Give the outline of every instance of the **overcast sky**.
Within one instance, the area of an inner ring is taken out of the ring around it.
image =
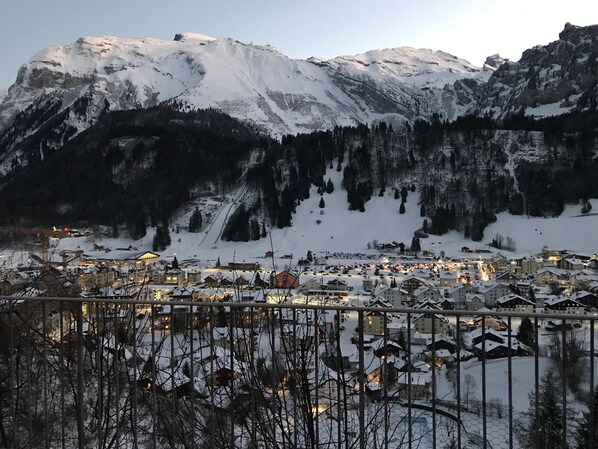
[[[201,33],[216,37],[230,37],[247,43],[270,44],[291,58],[305,58],[311,56],[329,57],[359,53],[373,49],[407,46],[446,51],[481,66],[486,56],[496,53],[513,60],[518,60],[523,50],[535,45],[546,44],[557,39],[566,22],[578,25],[598,24],[598,0],[424,0],[414,1],[392,0],[167,0],[0,0],[0,87],[7,87],[14,82],[18,68],[36,52],[46,47],[70,43],[84,35],[107,35],[172,39],[176,33],[185,31]]]

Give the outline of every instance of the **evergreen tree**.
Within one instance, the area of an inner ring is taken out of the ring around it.
[[[428,222],[426,218],[425,220],[424,218],[423,223],[422,229],[424,233],[428,233]]]
[[[309,262],[313,262],[313,255],[311,251],[309,249],[307,252],[306,258]]]
[[[426,216],[425,207],[423,203],[422,203],[420,207],[420,215],[421,217],[425,217]]]
[[[325,203],[323,197],[320,198],[319,206],[320,208],[324,208],[325,207]]]
[[[577,448],[582,449],[587,449],[591,447],[596,447],[598,444],[598,387],[595,387],[588,404],[588,411],[583,413],[583,417],[578,428],[577,439]]]
[[[202,224],[202,218],[201,213],[198,207],[197,206],[191,215],[189,221],[189,232],[199,232],[201,228]]]
[[[531,347],[535,347],[535,336],[534,327],[531,320],[526,317],[521,322],[517,335],[517,339],[526,345]]]
[[[172,269],[177,269],[179,268],[179,264],[178,260],[176,256],[174,256],[171,266]]]
[[[126,226],[130,237],[135,240],[142,238],[146,235],[146,214],[142,210],[138,209],[133,211],[127,215],[126,220]]]
[[[260,237],[261,235],[261,238],[265,238],[267,235],[266,227],[264,222],[262,222]]]
[[[334,191],[334,186],[330,178],[329,179],[326,184],[326,191],[329,195],[330,194]]]
[[[527,414],[528,418],[527,422],[522,424],[522,435],[521,437],[522,447],[533,449],[537,447],[544,448],[557,449],[566,447],[563,437],[563,411],[561,403],[562,389],[555,372],[549,370],[541,381],[539,389],[539,397],[536,398],[534,393],[529,395],[529,406]],[[538,412],[536,415],[536,407],[538,407]]]
[[[417,252],[421,251],[421,247],[419,237],[415,236],[412,238],[411,247],[411,251],[413,252]]]
[[[400,195],[400,194],[399,190],[395,188],[394,193],[394,199],[399,199]]]
[[[250,222],[250,239],[253,240],[259,240],[260,238],[260,227],[258,222],[256,218],[252,218]]]
[[[163,251],[169,246],[171,242],[168,226],[158,226],[154,235],[152,243],[153,251]]]
[[[404,214],[405,212],[405,203],[403,202],[402,201],[400,205],[399,212],[400,214]]]
[[[406,187],[404,185],[401,190],[401,194],[402,202],[406,202],[408,194],[408,191]]]
[[[258,287],[263,287],[267,286],[267,283],[261,279],[260,273],[258,272],[256,272],[254,281],[254,285]]]
[[[534,290],[530,285],[528,292],[528,299],[535,304],[536,304],[536,299]]]
[[[220,257],[218,257],[217,260],[215,267],[216,268],[220,268],[221,266]]]

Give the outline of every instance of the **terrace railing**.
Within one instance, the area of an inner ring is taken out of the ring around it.
[[[164,302],[83,298],[1,298],[0,303],[0,447],[15,448],[436,448],[594,447],[596,434],[595,315],[485,313],[472,325],[473,312],[302,304]]]

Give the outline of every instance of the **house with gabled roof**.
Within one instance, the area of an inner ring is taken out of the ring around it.
[[[437,288],[427,285],[423,285],[411,293],[414,299],[415,305],[425,301],[430,301],[437,302],[441,297],[441,295]]]
[[[598,282],[598,273],[593,272],[595,271],[584,269],[586,270],[576,271],[570,274],[569,279],[569,284],[574,288],[580,290],[588,290],[593,282]]]
[[[568,277],[568,273],[564,270],[556,268],[551,267],[547,267],[541,269],[537,271],[534,278],[536,283],[540,285],[546,285],[554,283],[563,283],[567,281]]]
[[[207,275],[203,280],[203,282],[204,286],[213,288],[218,287],[220,283],[220,279],[213,275]]]
[[[382,338],[380,338],[371,343],[370,346],[374,353],[378,358],[391,356],[398,357],[405,355],[406,351],[402,346],[393,340]]]
[[[119,249],[97,254],[85,254],[86,261],[89,263],[99,263],[115,265],[133,265],[139,267],[145,267],[154,264],[159,261],[160,255],[150,251],[140,251],[142,252],[126,249]]]
[[[366,292],[370,292],[374,290],[374,286],[375,286],[374,280],[368,276],[365,276],[362,281],[362,289]]]
[[[423,285],[428,283],[428,281],[419,277],[413,276],[408,276],[401,282],[401,288],[405,290],[410,294]]]
[[[424,397],[430,395],[431,376],[431,372],[422,370],[423,371],[398,371],[397,379],[396,382],[399,389],[403,391],[402,395],[406,397],[408,394],[411,398]]]
[[[466,297],[467,293],[473,292],[473,288],[470,286],[460,282],[457,282],[450,287],[445,293],[445,296],[452,299],[454,301],[455,309],[460,310],[464,310],[466,307]]]
[[[428,342],[426,345],[427,350],[431,351],[435,349],[436,351],[441,350],[446,350],[452,353],[456,353],[456,344],[454,340],[445,334],[435,334],[433,341],[431,338],[427,340]]]
[[[441,310],[441,308],[437,302],[430,300],[426,300],[414,306],[417,309],[424,309]]]
[[[285,289],[294,288],[298,288],[300,280],[299,273],[292,270],[284,270],[274,275],[271,283],[274,288],[281,288]]]
[[[172,289],[171,296],[172,300],[187,301],[192,300],[194,295],[195,290],[191,287],[183,286],[177,286]]]
[[[535,305],[534,303],[518,295],[514,294],[510,294],[502,297],[498,299],[496,307],[498,312],[514,312],[531,313],[534,311]]]
[[[339,390],[346,388],[350,388],[349,381],[340,373],[328,367],[320,360],[316,369],[312,370],[307,376],[307,384],[306,386],[309,391],[310,401],[313,409],[313,413],[317,415],[323,414],[333,416],[344,412],[342,407],[338,407],[338,401],[340,397],[343,401],[345,397],[343,394],[339,394]],[[302,389],[297,389],[301,393]]]
[[[378,296],[382,298],[389,303],[390,303],[393,308],[398,308],[403,306],[411,301],[409,294],[406,290],[397,288],[393,288],[385,285],[379,285],[374,291],[374,296]]]
[[[486,307],[491,308],[495,307],[498,299],[499,298],[506,295],[510,293],[508,286],[504,284],[495,282],[481,282],[475,285],[479,294],[483,296]]]
[[[465,309],[469,311],[477,311],[483,308],[485,308],[485,304],[483,295],[476,293],[467,293],[465,302],[466,306]]]
[[[522,259],[521,264],[521,270],[520,272],[522,276],[528,276],[535,275],[538,270],[543,267],[543,261],[541,258],[533,257],[530,257]]]
[[[179,269],[170,269],[165,271],[165,277],[163,283],[167,285],[177,285],[183,282],[183,274],[181,270]]]
[[[580,303],[584,305],[587,311],[594,310],[598,310],[598,295],[593,293],[588,292],[584,290],[583,291],[579,291],[572,294],[569,298]]]
[[[447,319],[442,315],[436,313],[428,312],[414,315],[412,319],[412,324],[413,328],[416,333],[433,333],[437,334],[446,332],[449,323]]]
[[[385,331],[385,324],[392,321],[393,317],[391,313],[386,312],[385,309],[390,309],[391,305],[386,301],[378,297],[368,302],[367,307],[374,309],[364,313],[363,318],[364,327],[363,332],[367,334],[379,336],[384,335]]]
[[[455,310],[455,304],[453,299],[451,298],[443,298],[438,301],[438,304],[442,310]]]
[[[585,314],[585,306],[581,303],[569,297],[556,296],[558,297],[552,297],[544,302],[544,311],[547,313],[554,313],[574,315],[581,315]]]
[[[457,273],[453,271],[444,270],[440,272],[439,277],[439,283],[441,288],[449,288],[453,286],[453,285],[457,283]]]
[[[311,278],[306,281],[306,282],[302,284],[299,288],[300,291],[318,290],[322,290],[324,285],[323,280],[322,278]]]
[[[529,355],[521,346],[519,342],[516,338],[512,338],[509,345],[509,341],[498,342],[488,339],[479,343],[474,346],[474,353],[477,354],[479,359],[483,358],[488,359],[504,358],[517,355]]]
[[[500,343],[502,343],[506,340],[502,332],[497,330],[491,327],[481,328],[482,327],[472,330],[470,334],[471,340],[473,345],[476,345],[484,340],[488,340]]]
[[[495,275],[494,279],[496,282],[508,284],[513,284],[519,282],[521,278],[510,270],[509,270],[501,272]]]
[[[573,271],[578,270],[582,270],[585,266],[585,262],[582,260],[578,258],[574,257],[570,257],[563,259],[561,262],[561,267],[566,270],[571,270]]]
[[[327,289],[332,290],[344,291],[348,290],[348,286],[345,281],[344,281],[340,279],[332,279],[328,281],[326,285]]]

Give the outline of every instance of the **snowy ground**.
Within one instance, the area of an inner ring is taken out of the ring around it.
[[[204,232],[193,234],[185,232],[171,233],[172,245],[160,254],[163,260],[171,260],[175,253],[179,261],[190,259],[196,261],[198,265],[212,265],[219,257],[223,263],[258,260],[263,266],[272,263],[263,256],[270,248],[274,250],[276,265],[280,267],[295,263],[310,250],[316,255],[331,253],[350,253],[379,254],[378,250],[369,250],[366,245],[373,240],[384,242],[404,242],[409,247],[414,231],[421,227],[423,219],[419,215],[418,194],[410,193],[406,206],[406,214],[398,213],[399,201],[394,199],[390,191],[383,197],[374,197],[367,205],[366,213],[347,210],[346,192],[338,188],[341,180],[337,178],[332,180],[337,187],[333,193],[324,195],[326,206],[322,209],[318,208],[319,198],[314,189],[310,198],[299,205],[293,219],[293,228],[272,229],[272,242],[267,238],[252,242],[226,242],[218,239],[224,217],[235,205],[224,205],[212,217],[213,221],[205,226]],[[530,218],[503,213],[498,215],[498,221],[486,228],[484,242],[473,242],[454,232],[421,240],[422,249],[431,250],[438,256],[442,250],[448,256],[462,256],[461,247],[466,246],[473,250],[488,249],[487,243],[497,234],[515,239],[517,254],[536,254],[544,247],[572,250],[590,255],[598,252],[598,215],[579,215],[579,206],[568,206],[559,218]],[[150,227],[147,236],[137,242],[125,238],[113,239],[68,238],[61,239],[56,250],[81,248],[90,253],[94,243],[99,243],[109,248],[125,248],[131,245],[139,250],[151,250],[154,232]],[[292,260],[280,259],[284,255],[292,255]],[[181,229],[185,224],[181,221]]]

